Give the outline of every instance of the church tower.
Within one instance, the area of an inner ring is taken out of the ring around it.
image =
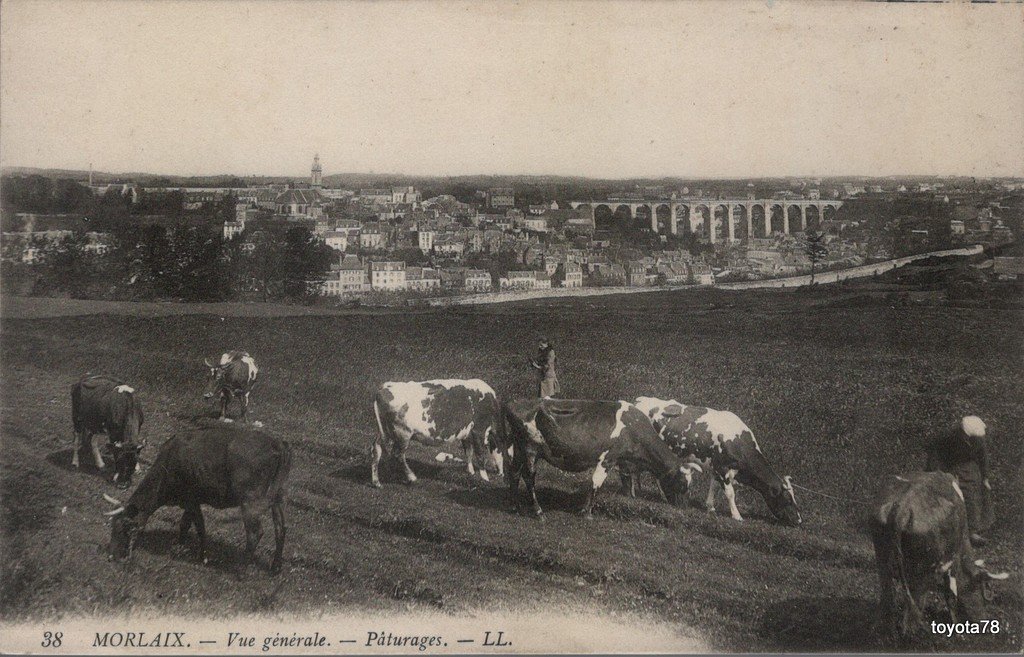
[[[322,189],[322,170],[318,154],[316,154],[311,169],[311,187],[315,189]]]

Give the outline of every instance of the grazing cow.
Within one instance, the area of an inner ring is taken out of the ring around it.
[[[1007,579],[1008,573],[990,573],[984,567],[984,561],[974,559],[968,531],[966,510],[963,495],[953,475],[939,472],[917,472],[890,476],[885,480],[869,518],[880,582],[880,612],[881,628],[885,637],[898,642],[910,639],[924,630],[925,612],[936,610],[928,601],[943,603],[953,623],[962,615],[975,620],[982,615],[988,579]]]
[[[684,498],[694,472],[702,471],[699,464],[679,458],[659,438],[649,419],[631,403],[623,401],[566,400],[547,398],[515,401],[505,407],[505,417],[511,429],[508,433],[514,447],[514,455],[508,478],[513,503],[517,503],[519,479],[524,479],[536,517],[543,517],[535,492],[535,482],[538,456],[561,470],[572,472],[591,470],[591,483],[583,509],[584,515],[590,518],[595,495],[613,467],[632,476],[647,470],[653,474],[667,500],[674,504]]]
[[[416,477],[406,461],[406,451],[411,439],[426,444],[435,444],[460,441],[465,453],[468,473],[474,474],[477,465],[481,479],[489,480],[485,466],[479,463],[486,453],[490,452],[500,477],[504,470],[504,440],[500,437],[504,427],[497,395],[487,383],[478,379],[456,380],[431,380],[419,382],[387,382],[380,387],[375,396],[374,409],[379,431],[371,446],[371,482],[374,487],[380,487],[378,468],[382,453],[388,450],[402,466],[408,483],[415,483]]]
[[[796,526],[802,522],[789,476],[781,477],[777,475],[763,454],[752,432],[740,418],[731,412],[685,405],[675,400],[665,400],[649,397],[638,397],[636,406],[650,418],[662,439],[680,456],[693,456],[704,461],[709,460],[712,472],[706,504],[708,510],[713,513],[718,485],[723,486],[732,519],[743,520],[735,503],[734,481],[752,487],[760,493],[775,516],[786,525]]]
[[[226,416],[229,402],[233,397],[241,400],[241,419],[245,422],[250,394],[257,383],[258,369],[255,360],[245,351],[229,351],[221,355],[218,365],[214,365],[208,358],[204,362],[209,369],[208,386],[203,398],[209,399],[218,394],[220,401],[220,421],[231,422]]]
[[[91,448],[97,468],[103,469],[105,465],[98,446],[93,442],[93,434],[106,433],[114,461],[114,481],[121,488],[128,488],[133,474],[138,468],[138,456],[144,444],[139,438],[144,417],[141,406],[134,394],[134,389],[118,379],[102,375],[86,375],[73,386],[71,392],[72,418],[75,435],[72,465],[79,468],[79,453],[83,442]]]
[[[260,516],[269,508],[272,515],[276,544],[271,573],[280,572],[285,533],[283,495],[292,460],[292,450],[287,441],[247,427],[235,427],[213,424],[170,439],[162,447],[153,465],[126,503],[105,514],[113,516],[109,557],[121,559],[129,557],[139,534],[155,511],[163,506],[176,506],[185,510],[179,526],[179,539],[185,542],[190,526],[195,525],[198,539],[197,557],[205,562],[205,526],[201,506],[205,504],[219,509],[240,507],[246,535],[246,553],[249,561],[255,561],[255,551],[262,535]],[[121,504],[109,496],[104,497],[110,502]]]

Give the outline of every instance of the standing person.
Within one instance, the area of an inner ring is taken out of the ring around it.
[[[965,416],[956,428],[938,437],[927,446],[928,453],[927,470],[948,472],[956,477],[965,502],[971,543],[976,546],[988,541],[980,534],[990,528],[994,520],[990,496],[991,487],[988,477],[988,460],[985,423],[978,416]]]
[[[539,396],[543,398],[548,398],[560,392],[560,388],[555,369],[556,357],[554,350],[546,338],[540,338],[537,360],[530,360],[531,365],[537,370],[539,379]]]

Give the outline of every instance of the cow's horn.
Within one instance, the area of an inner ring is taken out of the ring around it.
[[[792,477],[789,475],[787,475],[783,477],[784,483],[785,481],[786,488],[791,489],[792,489],[793,486],[792,481]]]
[[[997,580],[1005,580],[1009,578],[1009,572],[993,573],[985,571],[985,575],[990,579]]]
[[[682,465],[680,469],[682,471],[688,470],[703,473],[703,467],[698,463],[693,462],[689,462]]]
[[[117,515],[123,513],[125,510],[124,506],[119,508],[103,513],[103,515],[108,517]]]
[[[214,367],[212,363],[210,362],[208,358],[203,360],[205,361],[204,362],[207,367],[212,368]]]
[[[103,493],[102,496],[107,502],[116,506],[122,506],[123,504],[122,502],[111,496],[106,493]]]
[[[985,560],[983,559],[979,559],[974,561],[974,565],[980,567],[984,567],[985,565]]]

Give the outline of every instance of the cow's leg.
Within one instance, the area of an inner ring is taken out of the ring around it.
[[[543,520],[543,513],[536,496],[535,485],[537,466],[537,458],[536,454],[527,454],[525,470],[523,477],[535,516],[539,519]]]
[[[243,393],[241,400],[241,418],[240,418],[242,422],[247,422],[247,412],[249,401],[249,392],[247,391]]]
[[[715,503],[717,491],[717,487],[720,483],[716,474],[712,474],[709,478],[709,485],[708,492],[705,503],[706,510],[710,513],[715,513]]]
[[[592,474],[592,484],[588,492],[583,512],[585,519],[592,519],[592,509],[597,490],[602,486],[608,475],[608,471],[613,465],[607,461],[608,453],[607,451],[600,455],[599,460]]]
[[[193,516],[191,508],[186,508],[183,513],[179,525],[178,539],[181,544],[187,541],[188,533],[193,523]]]
[[[525,460],[520,452],[513,455],[510,465],[505,476],[508,486],[510,495],[511,509],[514,513],[518,513],[519,509],[519,484],[522,477]]]
[[[471,434],[463,443],[465,453],[467,462],[467,469],[471,475],[476,471],[480,478],[485,481],[489,482],[489,474],[485,467],[476,468],[473,463],[476,455],[474,447],[476,436]],[[485,446],[487,441],[482,441]],[[480,458],[483,458],[482,453]]]
[[[208,560],[205,554],[206,541],[205,523],[201,508],[198,504],[192,511],[192,519],[196,528],[197,538],[197,549],[196,556],[197,560],[201,560],[205,564]]]
[[[85,440],[90,446],[92,450],[96,467],[102,470],[105,466],[99,447],[96,443],[93,436],[90,432],[86,431],[85,434]]]
[[[286,535],[286,528],[282,502],[278,501],[271,506],[272,517],[274,526],[275,542],[275,551],[270,570],[271,574],[276,574],[280,572],[281,568],[283,549]]]
[[[242,509],[243,519],[246,537],[246,558],[245,565],[256,563],[256,549],[262,537],[263,531],[261,522],[257,510],[243,505]]]
[[[79,454],[83,437],[83,432],[76,429],[75,431],[74,446],[72,460],[72,466],[76,468],[80,468]]]
[[[411,438],[405,438],[398,436],[395,441],[396,458],[402,467],[408,484],[413,484],[417,481],[417,477],[408,464],[406,455],[408,446]]]
[[[737,507],[735,499],[735,492],[734,483],[737,470],[729,470],[726,475],[723,485],[724,490],[729,506],[731,516],[734,520],[741,521],[743,520]]]
[[[231,394],[230,392],[226,391],[222,391],[221,394],[220,415],[219,420],[226,422],[231,422],[231,419],[227,417],[227,411]]]
[[[372,444],[370,449],[371,465],[371,485],[376,488],[381,488],[381,483],[379,477],[379,465],[381,458],[383,449],[380,441],[381,437],[378,435]]]
[[[461,441],[466,462],[467,472],[471,475],[475,475],[474,458],[474,452],[471,439],[468,437]]]

